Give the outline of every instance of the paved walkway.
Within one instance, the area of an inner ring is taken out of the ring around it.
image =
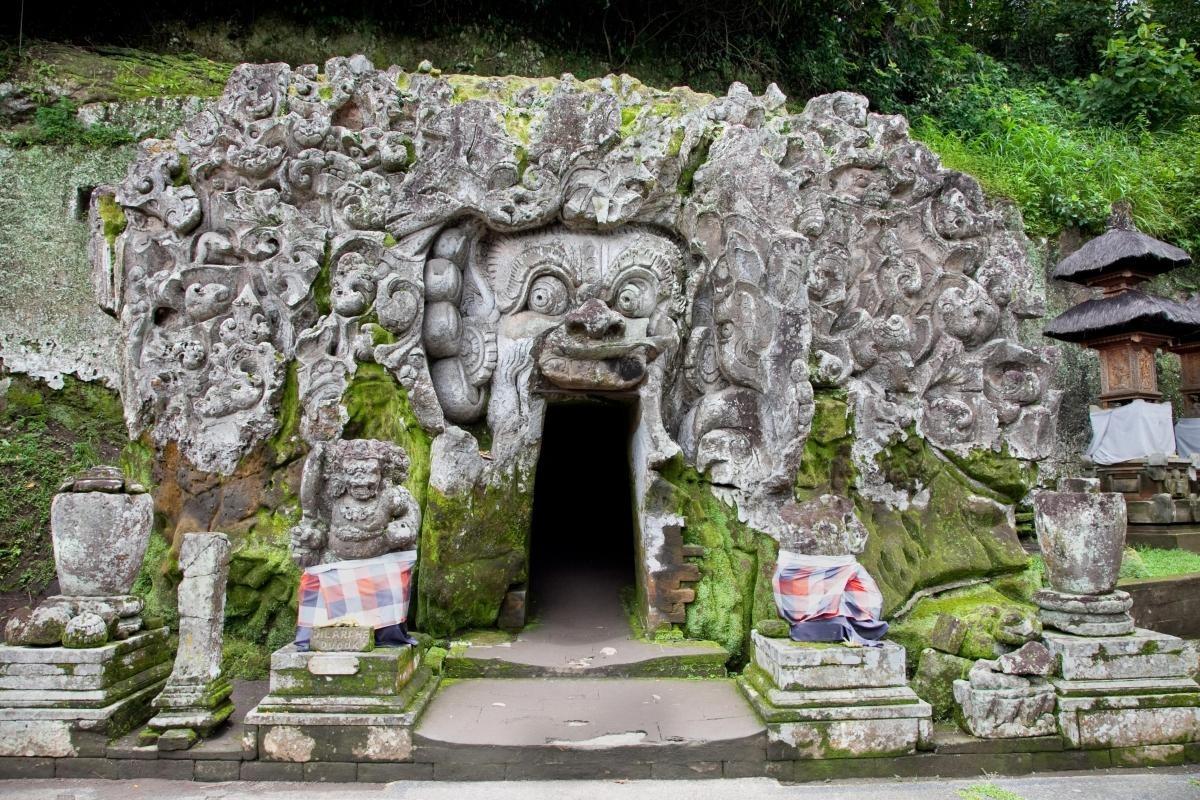
[[[400,782],[384,785],[353,785],[261,783],[202,784],[154,780],[132,781],[0,781],[0,798],[7,800],[181,800],[341,800],[529,800],[542,797],[563,800],[737,800],[965,800],[1200,800],[1200,767],[1129,770],[954,781],[839,781],[786,787],[767,779],[707,781],[608,781],[484,783],[426,783]],[[984,791],[985,786],[1011,793]]]
[[[619,596],[623,575],[603,566],[559,566],[541,577],[541,582],[531,586],[535,622],[512,638],[491,630],[467,639],[472,642],[462,657],[481,662],[496,661],[523,669],[520,674],[550,676],[585,676],[622,673],[622,668],[665,658],[709,655],[719,666],[728,656],[723,650],[712,644],[660,644],[636,639]]]

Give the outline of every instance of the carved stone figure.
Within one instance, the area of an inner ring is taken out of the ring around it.
[[[1048,456],[1058,395],[1047,387],[1053,350],[1020,344],[1018,323],[1037,314],[1019,225],[987,202],[975,181],[947,169],[909,135],[904,118],[868,113],[866,98],[842,92],[813,99],[797,114],[774,85],[758,97],[737,83],[722,97],[651,89],[627,77],[530,81],[383,71],[358,56],[294,68],[282,64],[238,66],[218,103],[189,120],[174,142],[145,142],[125,181],[111,191],[130,223],[96,269],[102,304],[120,319],[126,344],[122,394],[130,427],[203,472],[230,475],[280,429],[283,389],[294,370],[300,435],[314,451],[350,436],[346,392],[367,363],[394,379],[430,448],[430,486],[456,505],[481,492],[529,493],[547,403],[573,394],[604,393],[638,404],[632,449],[643,584],[684,591],[661,571],[685,561],[672,533],[685,527],[661,470],[676,458],[703,475],[742,523],[779,541],[795,536],[795,483],[814,411],[814,389],[845,391],[853,416],[854,500],[902,510],[924,502],[923,487],[896,486],[876,456],[911,433],[954,457],[1003,447],[1024,461]],[[386,502],[358,525],[318,515],[310,493],[295,550],[303,563],[378,550],[353,537],[394,527]],[[486,589],[496,604],[524,573],[524,546],[498,556]],[[651,625],[679,616],[677,594],[643,610]],[[421,592],[444,579],[425,564]]]
[[[316,445],[307,457],[301,485],[302,520],[291,531],[293,560],[302,567],[339,561],[371,558],[390,552],[415,549],[421,518],[420,507],[401,482],[407,477],[408,459],[403,449],[391,443],[377,440],[357,439]]]

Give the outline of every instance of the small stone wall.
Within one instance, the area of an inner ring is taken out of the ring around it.
[[[1123,582],[1119,587],[1133,597],[1133,615],[1137,626],[1184,638],[1200,638],[1200,572],[1184,575]]]

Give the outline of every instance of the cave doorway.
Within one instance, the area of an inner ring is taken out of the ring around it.
[[[590,631],[599,634],[628,624],[623,601],[635,587],[636,533],[629,443],[636,423],[634,403],[587,399],[553,402],[547,406],[534,489],[531,535],[528,598],[530,616],[540,625],[551,626],[583,641]]]

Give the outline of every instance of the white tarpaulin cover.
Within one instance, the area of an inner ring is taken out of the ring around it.
[[[1179,455],[1185,457],[1190,457],[1200,454],[1200,418],[1182,418],[1176,423],[1175,430],[1176,447]]]
[[[1107,465],[1158,454],[1175,455],[1175,433],[1173,427],[1172,406],[1168,403],[1150,403],[1140,399],[1112,409],[1094,409],[1090,412],[1092,436],[1087,452],[1088,457],[1096,464]]]

